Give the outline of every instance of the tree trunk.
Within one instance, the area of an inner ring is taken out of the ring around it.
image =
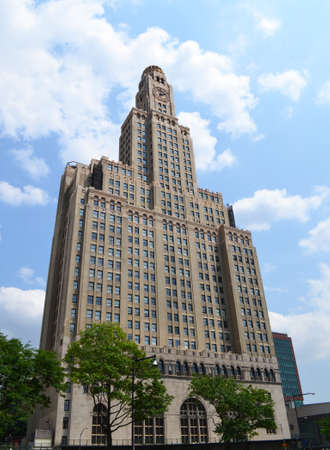
[[[110,449],[112,448],[112,429],[110,423],[110,418],[111,404],[110,395],[108,395],[107,402],[107,448]],[[109,390],[110,392],[110,389]]]
[[[110,428],[108,428],[107,433],[107,448],[110,449],[112,448],[112,432]]]

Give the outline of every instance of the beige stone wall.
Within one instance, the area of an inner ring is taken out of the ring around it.
[[[185,400],[189,398],[189,389],[190,379],[176,376],[165,378],[165,384],[169,394],[173,396],[174,398],[165,415],[165,430],[167,443],[181,443],[180,412],[181,406]],[[91,432],[93,403],[87,394],[83,394],[81,387],[75,386],[72,393],[73,403],[73,407],[71,413],[71,422],[70,429],[68,433],[68,439],[70,443],[78,445],[80,438],[83,444],[91,441]],[[280,385],[266,385],[263,383],[255,383],[254,387],[265,389],[270,392],[275,403],[275,416],[277,427],[277,432],[269,434],[263,429],[258,430],[258,435],[254,440],[264,440],[285,439],[290,437],[284,402]],[[214,431],[214,423],[217,419],[214,408],[206,402],[201,401],[206,411],[208,419],[208,426],[209,442],[217,442],[218,438]],[[113,435],[114,444],[129,444],[131,439],[131,428],[128,426],[120,429]],[[60,443],[61,436],[59,433],[57,442]]]

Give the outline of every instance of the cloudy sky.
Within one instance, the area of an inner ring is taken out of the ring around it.
[[[304,392],[316,392],[316,396],[305,401],[330,401],[328,374],[330,367],[330,126],[330,60],[328,56],[330,3],[324,0],[277,0],[266,2],[262,0],[165,0],[161,2],[149,0],[2,0],[0,4],[0,254],[0,328],[7,334],[38,345],[44,294],[60,177],[66,162],[71,160],[89,162],[90,158],[105,155],[117,160],[119,127],[132,105],[141,73],[147,65],[156,64],[162,67],[174,88],[177,113],[182,124],[190,126],[193,138],[200,186],[224,193],[224,202],[234,204],[237,226],[252,229],[259,255],[273,330],[286,332],[293,337]]]

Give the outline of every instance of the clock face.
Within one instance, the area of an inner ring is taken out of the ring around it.
[[[153,91],[154,94],[156,98],[162,101],[168,101],[169,99],[169,95],[167,90],[163,88],[159,87],[155,87]]]

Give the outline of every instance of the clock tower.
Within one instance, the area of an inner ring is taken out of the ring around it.
[[[136,107],[147,112],[154,110],[168,115],[175,116],[175,111],[173,93],[172,87],[168,83],[165,75],[161,68],[157,66],[149,66],[144,70],[139,86],[139,90],[136,96]]]

